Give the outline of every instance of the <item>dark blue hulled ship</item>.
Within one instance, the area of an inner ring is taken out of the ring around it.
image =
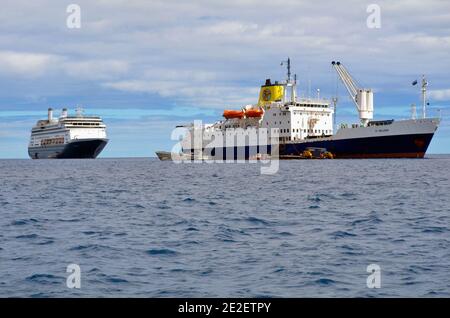
[[[440,118],[427,118],[425,113],[427,80],[422,79],[423,115],[418,119],[414,114],[410,120],[373,120],[374,101],[372,89],[360,88],[341,62],[331,62],[334,68],[345,86],[355,105],[359,116],[359,123],[350,125],[341,125],[336,132],[334,118],[337,99],[328,100],[320,97],[319,89],[315,98],[297,98],[296,93],[296,76],[291,77],[290,60],[287,59],[287,79],[282,82],[273,82],[269,79],[261,86],[258,104],[247,105],[237,110],[224,110],[224,119],[211,124],[193,124],[185,127],[188,133],[181,143],[182,158],[195,159],[247,159],[278,156],[282,159],[309,158],[318,156],[322,158],[423,158],[440,122]]]

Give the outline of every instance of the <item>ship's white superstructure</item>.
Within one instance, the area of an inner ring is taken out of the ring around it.
[[[253,134],[255,129],[265,128],[265,131],[276,133],[277,143],[286,143],[292,141],[299,141],[308,138],[313,138],[328,137],[333,135],[333,119],[334,109],[326,99],[315,99],[305,98],[289,104],[278,102],[274,102],[269,104],[264,107],[264,111],[261,117],[230,118],[223,121],[219,121],[213,124],[208,124],[201,127],[190,126],[190,135],[194,135],[194,128],[202,130],[203,138],[202,149],[212,141],[226,140],[226,138],[238,133],[249,135]],[[182,141],[182,145],[184,149],[192,148],[191,139],[187,138]],[[244,111],[261,109],[258,105],[247,105]]]

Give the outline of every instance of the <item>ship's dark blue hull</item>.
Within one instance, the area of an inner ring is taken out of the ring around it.
[[[69,159],[96,158],[104,148],[109,140],[106,139],[93,139],[89,140],[83,140],[73,141],[67,144],[63,145],[59,145],[39,147],[30,147],[28,151],[30,158],[35,159]]]
[[[412,135],[403,135],[385,136],[365,138],[359,138],[335,140],[319,140],[302,143],[297,143],[280,145],[280,155],[297,155],[302,153],[306,148],[313,147],[317,147],[324,148],[333,154],[335,158],[423,158],[434,134],[414,134]]]
[[[434,134],[412,134],[410,135],[397,135],[373,137],[344,139],[322,139],[281,144],[279,146],[279,155],[281,159],[286,158],[294,158],[299,156],[308,148],[323,148],[332,153],[334,158],[423,158]],[[227,159],[234,160],[255,158],[258,154],[272,154],[272,145],[266,146],[254,146],[218,148],[205,149],[204,156],[208,158],[219,160]]]

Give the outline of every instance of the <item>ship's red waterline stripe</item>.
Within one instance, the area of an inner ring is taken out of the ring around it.
[[[337,159],[356,159],[377,158],[423,158],[425,154],[425,152],[412,152],[410,153],[381,153],[371,154],[367,153],[363,154],[336,154],[335,157]]]

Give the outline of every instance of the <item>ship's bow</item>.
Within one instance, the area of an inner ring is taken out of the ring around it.
[[[108,143],[108,139],[86,139],[84,140],[75,140],[66,145],[64,150],[58,158],[92,158],[92,159],[97,157],[105,147]]]

